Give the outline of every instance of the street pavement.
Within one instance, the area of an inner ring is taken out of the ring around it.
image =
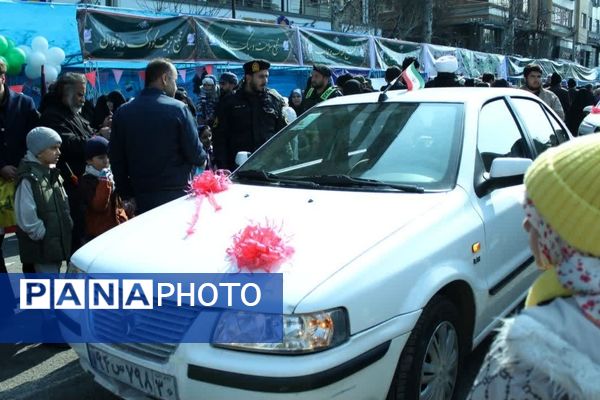
[[[120,398],[113,395],[95,382],[92,377],[83,371],[78,362],[76,353],[72,350],[37,344],[27,344],[5,345],[0,344],[0,400],[116,400]],[[465,399],[472,382],[478,371],[491,342],[488,337],[468,358],[464,368],[461,372],[461,381],[458,391],[457,400]],[[15,235],[7,235],[4,241],[3,250],[8,272],[21,272],[21,266],[18,255],[17,242]]]

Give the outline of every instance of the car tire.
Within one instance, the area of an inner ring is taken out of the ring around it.
[[[386,400],[449,400],[455,398],[459,371],[464,357],[465,343],[457,307],[450,300],[443,296],[437,295],[427,304],[409,337],[402,352]],[[424,374],[424,366],[429,372]]]

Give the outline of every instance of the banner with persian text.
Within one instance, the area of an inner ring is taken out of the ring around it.
[[[192,60],[196,58],[196,25],[192,17],[180,17],[152,18],[145,16],[118,14],[86,9],[78,11],[78,17],[81,47],[84,59],[110,59],[129,60],[150,59],[158,57],[164,57],[176,61]]]
[[[401,66],[404,59],[408,57],[414,57],[418,59],[421,57],[422,46],[417,43],[401,41],[393,39],[388,39],[376,37],[374,41],[376,54],[377,68],[384,69],[394,65]]]
[[[273,24],[255,23],[245,21],[223,20],[195,18],[198,35],[197,48],[197,59],[241,62],[259,58],[273,63],[284,64],[298,64],[296,31],[288,27]]]
[[[370,51],[369,36],[364,36],[345,34],[334,32],[327,32],[304,29],[299,28],[303,61],[305,65],[316,64],[323,64],[337,66],[342,66],[370,68]]]

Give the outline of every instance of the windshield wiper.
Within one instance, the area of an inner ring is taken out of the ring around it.
[[[322,185],[326,185],[348,187],[372,187],[389,188],[412,193],[424,193],[424,188],[420,186],[412,185],[389,183],[378,180],[354,177],[347,175],[340,174],[338,175],[324,175],[306,176],[302,177],[303,180],[310,181]]]
[[[288,178],[282,178],[275,174],[262,170],[251,169],[247,170],[236,171],[233,175],[234,180],[248,180],[272,183],[273,184],[277,184],[281,183],[288,184],[305,187],[314,188],[320,187],[319,185],[312,181],[299,180]]]

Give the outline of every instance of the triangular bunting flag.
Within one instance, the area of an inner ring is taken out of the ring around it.
[[[138,75],[142,85],[146,84],[145,83],[145,70],[141,70],[143,71],[138,71]]]
[[[24,85],[14,85],[9,87],[11,91],[18,93],[22,93]]]
[[[186,76],[187,72],[186,69],[182,69],[178,71],[180,76],[181,76],[182,81],[185,82],[186,80]]]
[[[92,71],[85,74],[86,77],[91,86],[94,88],[96,87],[96,71]]]
[[[213,66],[211,65],[205,65],[204,68],[208,75],[209,74],[213,74]]]
[[[114,77],[115,80],[118,85],[122,76],[123,72],[123,70],[119,69],[112,69],[112,70]]]

